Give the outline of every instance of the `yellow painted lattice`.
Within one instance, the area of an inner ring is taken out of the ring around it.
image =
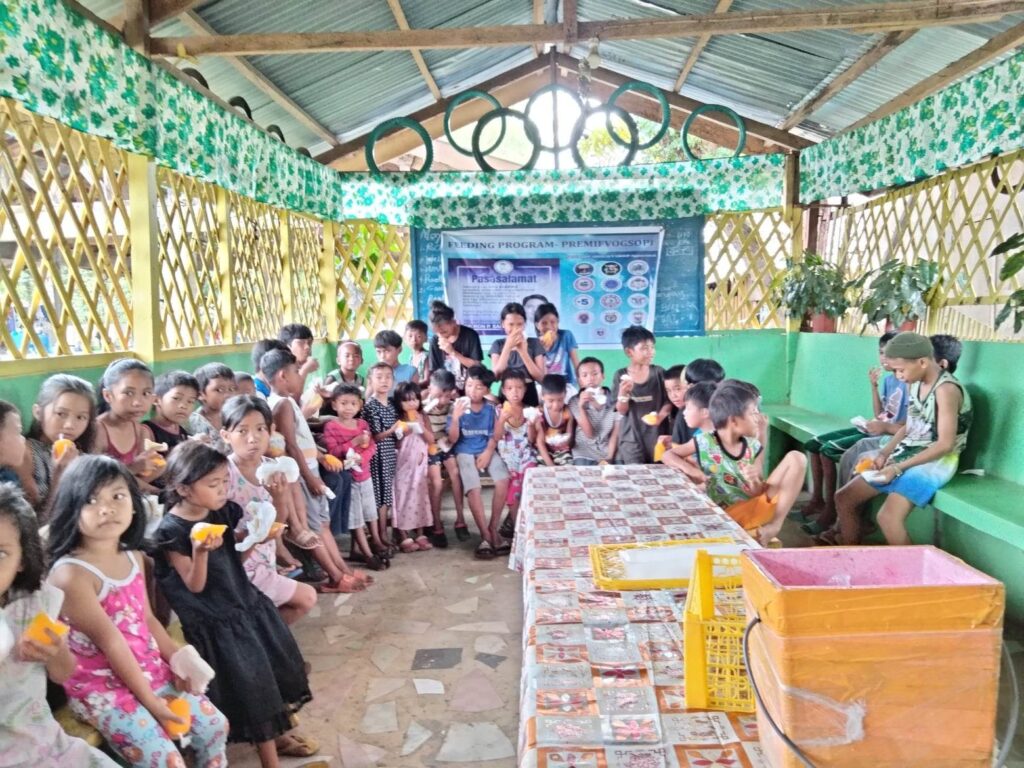
[[[917,258],[931,259],[940,265],[940,282],[925,324],[929,332],[949,332],[968,339],[1009,338],[1006,326],[999,332],[994,326],[995,315],[1010,293],[1024,286],[1020,275],[1005,283],[998,279],[1003,260],[989,257],[993,247],[1013,234],[1024,230],[1024,150],[980,162],[879,196],[865,203],[844,208],[824,209],[819,226],[819,249],[828,260],[842,264],[853,278],[893,260],[909,262]],[[841,323],[840,329],[858,333],[863,325],[863,316],[854,308]]]
[[[410,236],[408,228],[383,225],[373,221],[362,220],[345,222],[339,224],[335,247],[335,261],[338,284],[339,331],[342,338],[367,338],[384,329],[404,330],[404,325],[412,316]]]
[[[157,168],[157,211],[159,246],[159,278],[161,329],[161,349],[175,349],[223,343],[223,312],[218,261],[220,241],[218,218],[218,190],[214,186],[163,168]]]
[[[117,352],[131,348],[132,321],[126,156],[107,141],[89,136],[25,111],[12,101],[0,98],[0,290],[0,360],[64,356],[95,352]]]
[[[771,287],[773,280],[785,267],[792,250],[792,227],[782,209],[714,214],[707,217],[705,225],[706,330],[778,328],[785,326],[785,314],[773,297]]]
[[[288,258],[291,268],[291,295],[292,299],[289,313],[290,317],[306,324],[311,328],[315,337],[320,338],[326,335],[326,324],[323,308],[323,294],[320,281],[320,265],[323,248],[323,224],[319,220],[296,214],[286,214],[289,218],[289,228],[290,241],[288,251]]]
[[[233,343],[253,342],[263,338],[276,338],[279,330],[285,319],[281,277],[283,270],[280,211],[234,193],[228,193],[230,221]]]

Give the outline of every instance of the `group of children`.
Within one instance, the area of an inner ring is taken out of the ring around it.
[[[364,591],[374,580],[348,563],[384,570],[396,554],[448,547],[441,509],[446,479],[454,494],[456,537],[469,540],[465,503],[481,536],[474,555],[486,560],[510,551],[526,472],[534,466],[663,463],[685,474],[765,545],[775,538],[804,484],[806,457],[791,451],[766,476],[764,463],[767,426],[755,385],[727,377],[719,362],[705,358],[664,369],[654,364],[656,338],[644,327],[629,327],[621,336],[627,362],[605,386],[604,364],[596,357],[579,358],[573,334],[559,328],[557,307],[541,302],[530,318],[522,304],[511,302],[500,311],[505,336],[491,344],[488,369],[478,334],[441,302],[433,302],[428,323],[411,321],[403,334],[383,330],[373,339],[377,360],[364,373],[361,347],[350,340],[337,345],[337,368],[319,377],[310,328],[295,323],[253,346],[251,375],[217,363],[156,376],[138,360],[120,359],[108,367],[97,388],[67,373],[50,377],[41,387],[26,434],[18,410],[0,400],[0,671],[17,689],[1,754],[38,750],[73,764],[110,765],[106,757],[63,735],[46,708],[44,677],[63,684],[74,713],[99,729],[118,756],[133,766],[183,765],[178,746],[188,740],[201,766],[223,766],[227,739],[254,742],[264,767],[278,766],[278,754],[309,756],[318,745],[295,729],[293,715],[311,696],[301,654],[287,627],[314,607],[317,592]],[[823,541],[857,542],[860,534],[859,505],[878,493],[891,493],[879,521],[894,542],[909,508],[950,475],[970,423],[970,397],[952,376],[959,354],[947,337],[928,339],[907,333],[882,340],[884,377],[871,373],[877,412],[861,434],[824,435],[808,446],[817,492],[808,510]],[[870,456],[877,478],[842,481],[862,456]],[[179,617],[187,645],[181,647],[164,628],[170,609]],[[51,624],[32,640],[23,634],[39,612],[64,624]],[[481,474],[494,483],[490,514],[484,515]],[[343,558],[336,535],[350,533],[351,553]],[[158,587],[151,605],[146,583]]]

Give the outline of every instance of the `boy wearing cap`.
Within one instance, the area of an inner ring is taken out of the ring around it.
[[[858,508],[879,493],[888,495],[878,515],[878,523],[889,545],[911,544],[904,522],[914,507],[928,505],[937,491],[955,475],[960,454],[965,446],[973,415],[970,396],[961,383],[935,360],[932,342],[928,337],[912,332],[899,333],[886,345],[885,355],[894,374],[909,385],[910,397],[906,422],[874,458],[875,472],[859,475],[838,491],[836,497],[842,544],[852,545],[860,542],[861,519]]]

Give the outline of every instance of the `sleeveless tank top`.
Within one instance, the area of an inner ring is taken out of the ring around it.
[[[129,465],[134,461],[138,454],[142,452],[143,439],[141,431],[138,425],[133,425],[135,437],[135,442],[130,450],[126,452],[119,451],[111,440],[109,432],[104,422],[98,421],[96,422],[103,430],[107,440],[106,447],[104,453],[125,465]]]

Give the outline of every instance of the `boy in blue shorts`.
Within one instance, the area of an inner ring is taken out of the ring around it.
[[[479,559],[490,559],[510,551],[510,545],[503,541],[497,531],[507,495],[509,478],[507,469],[496,451],[497,410],[485,399],[490,392],[491,372],[481,366],[473,366],[466,371],[465,388],[466,396],[457,400],[448,419],[447,434],[454,451],[464,493],[468,498],[470,510],[483,539],[474,554]],[[490,521],[485,520],[483,509],[480,474],[485,469],[494,483]]]

